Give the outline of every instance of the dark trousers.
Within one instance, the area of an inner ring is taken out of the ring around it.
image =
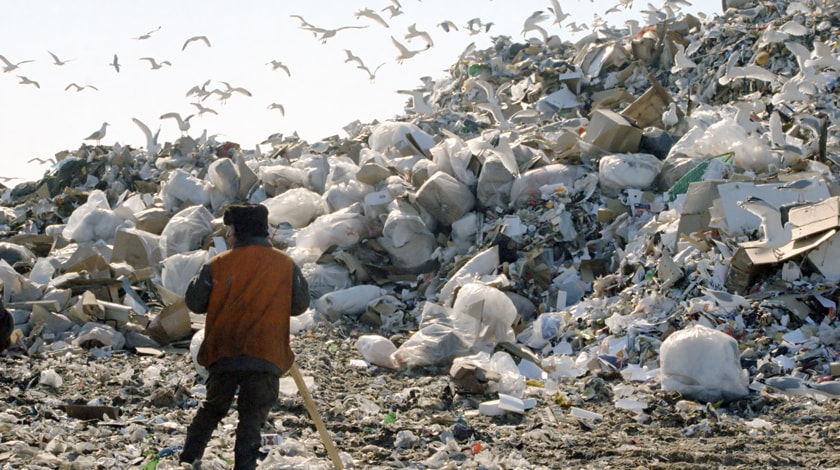
[[[239,387],[237,406],[239,417],[237,426],[234,453],[235,462],[234,469],[255,469],[258,456],[262,427],[273,405],[277,402],[279,390],[279,380],[276,375],[264,372],[246,371],[211,372],[206,383],[207,395],[188,428],[185,443],[180,456],[180,462],[194,462],[200,460],[215,428],[228,412]]]

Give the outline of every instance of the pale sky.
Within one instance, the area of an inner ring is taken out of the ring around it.
[[[176,120],[159,118],[174,111],[184,117],[191,115],[189,135],[197,138],[204,130],[251,150],[273,133],[296,133],[311,143],[333,135],[348,137],[342,128],[352,121],[382,121],[404,114],[409,97],[395,92],[421,87],[423,75],[440,80],[471,42],[480,50],[490,47],[493,36],[505,35],[519,41],[540,36],[535,32],[521,34],[525,20],[537,10],[552,16],[539,24],[552,34],[573,40],[588,32],[571,33],[569,23],[592,24],[596,14],[617,27],[629,18],[645,21],[645,11],[663,3],[633,2],[633,8],[605,14],[620,1],[562,0],[562,9],[571,16],[554,25],[549,0],[369,0],[357,3],[344,0],[281,1],[277,0],[148,0],[138,1],[96,0],[53,1],[41,0],[1,0],[4,21],[0,33],[0,54],[19,68],[0,73],[0,176],[38,180],[53,163],[28,162],[33,158],[48,159],[61,150],[76,150],[94,132],[106,121],[110,124],[101,143],[145,147],[145,136],[131,118],[137,118],[154,131],[161,129],[159,142],[175,141],[180,134]],[[248,91],[252,96],[234,92],[224,103],[216,93],[202,101],[186,92],[211,80],[206,90],[225,89],[223,81]],[[316,28],[362,27],[340,30],[323,44],[312,32],[302,29],[300,20],[289,15],[298,15]],[[721,15],[719,0],[697,0],[687,11]],[[374,80],[347,58],[346,49],[359,56],[372,71],[381,64]],[[399,52],[390,37],[419,53],[399,64],[395,60]],[[474,17],[492,25],[487,33],[470,34],[466,24]],[[413,23],[420,32],[428,32],[434,44],[426,50],[423,38],[404,39]],[[354,14],[366,8],[375,12],[388,24],[388,28],[367,17]],[[171,63],[154,70],[146,57]],[[448,19],[459,28],[446,32],[439,24]],[[402,13],[393,17],[386,8],[399,4]],[[273,59],[288,67],[290,74],[269,64]],[[200,114],[194,102],[218,112]],[[186,42],[196,36],[206,36],[211,46],[201,41]],[[70,84],[95,86],[77,92]],[[274,102],[282,105],[286,113],[269,108]],[[115,54],[121,67],[118,73],[112,65]],[[55,54],[64,65],[56,65],[49,52]]]

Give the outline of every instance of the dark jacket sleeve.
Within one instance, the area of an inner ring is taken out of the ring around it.
[[[294,317],[305,312],[309,307],[311,301],[308,283],[297,263],[294,267],[292,293],[292,305],[291,312]]]
[[[208,308],[212,284],[211,267],[210,263],[206,263],[202,267],[199,272],[188,284],[185,294],[185,302],[187,307],[194,313],[206,313]]]

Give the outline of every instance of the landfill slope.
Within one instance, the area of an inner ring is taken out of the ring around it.
[[[837,468],[838,384],[837,271],[832,261],[840,217],[835,167],[838,163],[838,6],[789,2],[732,2],[723,15],[707,18],[674,16],[636,31],[614,30],[571,44],[555,36],[522,42],[499,36],[488,50],[466,50],[442,78],[424,81],[407,104],[406,114],[392,121],[347,125],[348,136],[310,143],[293,136],[271,136],[269,155],[243,150],[251,145],[185,136],[154,149],[86,145],[56,154],[57,164],[43,179],[6,189],[0,219],[6,232],[0,254],[4,301],[16,323],[9,347],[0,357],[0,467],[12,468],[177,468],[177,448],[205,390],[191,351],[203,319],[184,310],[183,286],[209,256],[224,248],[220,215],[229,203],[248,201],[267,205],[273,243],[293,256],[311,284],[312,307],[293,323],[292,348],[346,468]],[[290,377],[284,377],[281,398],[263,430],[281,441],[265,447],[261,468],[331,468],[330,459]],[[226,416],[209,446],[201,468],[230,467],[236,415]],[[716,331],[705,350],[676,342],[697,325]],[[660,356],[670,346],[681,367],[674,372]]]

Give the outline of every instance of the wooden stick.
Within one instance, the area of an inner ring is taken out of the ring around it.
[[[314,402],[310,393],[296,363],[293,363],[289,371],[290,375],[292,376],[303,399],[306,407],[310,415],[313,420],[333,464],[338,470],[344,470],[343,464],[328,432],[316,408]]]

